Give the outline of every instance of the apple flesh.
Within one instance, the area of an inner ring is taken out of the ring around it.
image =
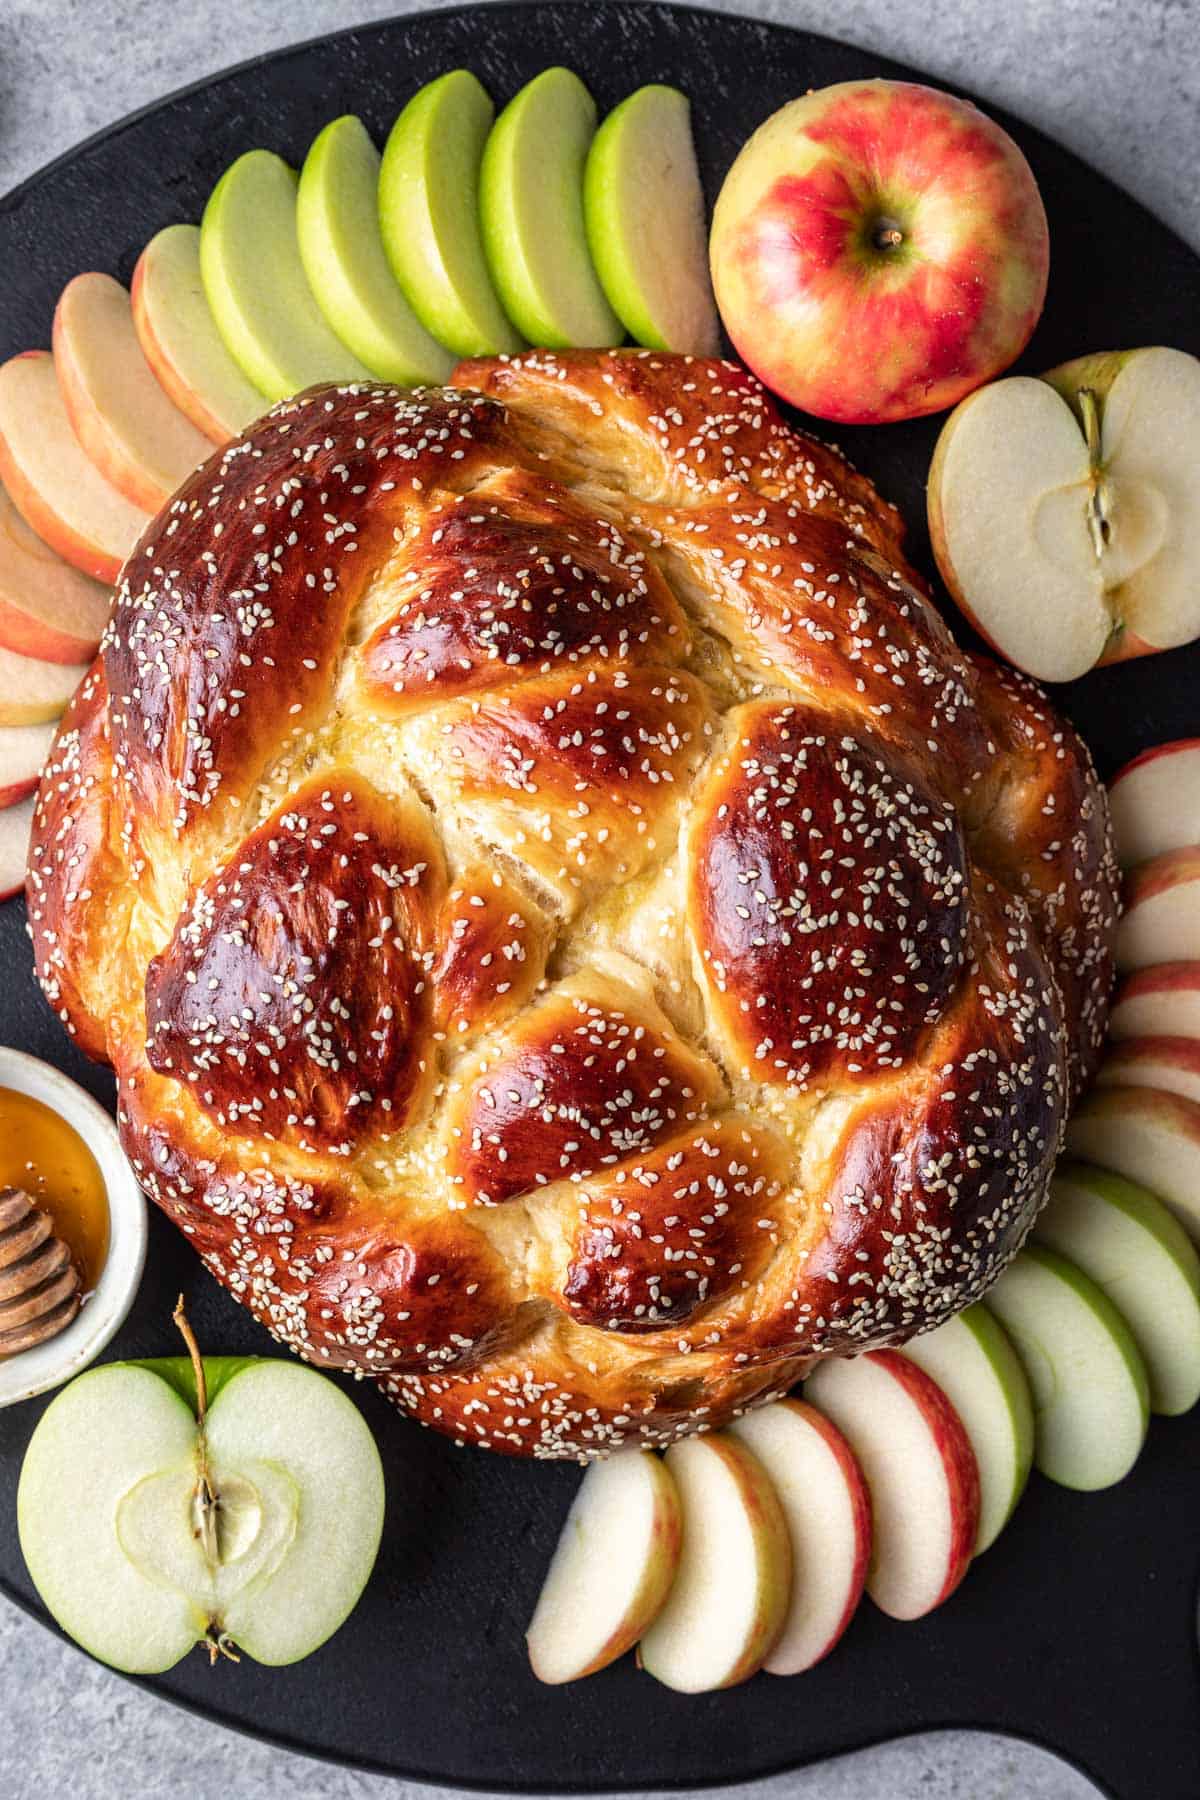
[[[170,1669],[198,1641],[217,1649],[235,1646],[265,1664],[287,1664],[312,1652],[336,1630],[355,1605],[374,1564],[385,1514],[382,1470],[373,1439],[355,1405],[327,1378],[297,1364],[270,1360],[251,1363],[219,1382],[201,1423],[179,1386],[152,1367],[117,1363],[86,1372],[59,1393],[39,1422],[26,1453],[18,1491],[18,1527],[23,1554],[39,1595],[65,1631],[100,1660],[131,1674]]]
[[[1071,1156],[1117,1173],[1152,1192],[1168,1205],[1193,1242],[1200,1246],[1200,1105],[1184,1096],[1141,1087],[1105,1088],[1086,1095],[1067,1126],[1066,1147]]]
[[[768,1475],[783,1510],[791,1541],[793,1574],[790,1603],[779,1638],[763,1666],[770,1674],[793,1675],[810,1669],[833,1649],[854,1616],[864,1587],[871,1550],[871,1506],[862,1473],[845,1437],[815,1407],[789,1397],[748,1413],[731,1427],[732,1433],[750,1448]]]
[[[710,242],[712,276],[721,318],[740,356],[776,394],[813,415],[844,423],[878,424],[943,410],[1004,369],[1024,348],[1042,310],[1048,274],[1048,230],[1042,201],[1027,161],[1009,136],[970,103],[922,85],[884,80],[840,83],[797,98],[767,120],[740,151],[717,198]]]
[[[1200,1398],[1200,1256],[1168,1208],[1150,1192],[1110,1172],[1081,1164],[1060,1162],[1051,1185],[1050,1199],[1035,1225],[1035,1239],[1071,1261],[1103,1290],[1129,1326],[1147,1368],[1151,1411],[1170,1416],[1186,1413]]]
[[[508,319],[493,286],[483,247],[479,221],[479,171],[494,112],[491,99],[473,74],[460,68],[424,86],[408,103],[395,122],[384,150],[379,183],[379,221],[388,262],[412,309],[430,334],[458,357],[495,355],[520,350],[523,340]]]
[[[873,1550],[865,1587],[876,1605],[891,1617],[908,1621],[925,1615],[951,1596],[966,1572],[979,1534],[980,1490],[978,1466],[965,1428],[944,1393],[922,1369],[896,1351],[882,1350],[847,1359],[831,1357],[817,1364],[805,1383],[805,1397],[835,1423],[853,1448],[869,1488],[874,1526]]]
[[[1200,962],[1175,962],[1153,965],[1131,974],[1119,987],[1110,1016],[1109,1029],[1111,1038],[1118,1041],[1134,1037],[1163,1037],[1200,1039]]]
[[[300,253],[310,287],[331,327],[342,341],[375,376],[406,386],[449,381],[455,361],[425,330],[405,300],[387,262],[379,226],[377,196],[381,158],[361,120],[347,114],[331,122],[315,139],[301,171],[297,201],[297,228]]]
[[[137,338],[128,291],[106,273],[92,272],[76,276],[62,292],[54,315],[53,354],[64,402],[74,433],[96,467],[131,504],[149,513],[157,512],[192,471],[210,455],[212,444],[177,408],[157,380]]]
[[[1162,963],[1200,960],[1200,846],[1167,851],[1131,871],[1126,878],[1123,909],[1116,940],[1116,965],[1122,973]]]
[[[370,371],[340,341],[325,320],[310,289],[301,260],[297,232],[297,175],[277,154],[254,149],[240,156],[226,171],[211,194],[201,222],[200,263],[205,296],[225,346],[248,380],[269,400],[281,401],[316,383],[370,380]]]
[[[21,892],[25,885],[34,808],[37,797],[32,795],[20,802],[6,805],[0,812],[0,902],[6,901]]]
[[[902,1347],[901,1353],[925,1372],[944,1393],[958,1415],[970,1441],[978,1467],[980,1487],[980,1514],[973,1554],[978,1555],[991,1546],[1009,1520],[1024,1491],[1032,1465],[1035,1433],[1032,1396],[1023,1366],[1001,1325],[982,1305],[971,1306],[931,1332],[916,1337]]]
[[[39,725],[60,717],[78,686],[87,673],[87,665],[70,665],[21,655],[0,647],[0,728]]]
[[[1200,633],[1200,589],[1193,576],[1200,549],[1200,361],[1178,350],[1154,347],[1065,364],[1041,378],[1015,376],[970,395],[947,420],[936,447],[928,483],[929,527],[938,569],[958,606],[997,651],[1038,680],[1069,682],[1094,666],[1186,643]]]
[[[786,1619],[792,1579],[791,1546],[783,1511],[763,1466],[743,1443],[728,1434],[716,1433],[684,1439],[667,1450],[666,1465],[675,1480],[682,1510],[683,1538],[678,1570],[666,1602],[640,1643],[640,1665],[665,1685],[679,1692],[698,1693],[733,1686],[753,1676],[771,1653]]]
[[[636,343],[651,348],[699,356],[717,356],[720,348],[720,329],[708,266],[706,206],[696,158],[687,97],[675,88],[654,83],[634,91],[605,118],[592,141],[584,171],[584,217],[591,259],[610,306]]]
[[[144,249],[135,268],[131,286],[132,317],[141,348],[157,380],[174,404],[211,443],[222,446],[242,431],[263,411],[263,397],[235,363],[220,336],[204,293],[200,264],[200,230],[192,224],[176,224],[162,229]]]
[[[53,724],[17,726],[0,726],[0,810],[14,805],[34,792],[38,784],[42,767],[53,743],[56,729]]]
[[[1169,743],[1148,750],[1123,767],[1109,784],[1109,800],[1116,852],[1123,867],[1130,867],[1170,851],[1200,844],[1200,739],[1192,738]]]
[[[146,511],[134,506],[109,483],[91,461],[75,436],[62,397],[52,355],[36,351],[19,354],[0,367],[0,479],[16,509],[39,538],[74,568],[102,583],[113,584],[150,518]]]
[[[94,656],[110,612],[111,591],[64,562],[31,530],[0,485],[0,646],[16,653],[56,662],[79,663]]]
[[[1112,1048],[1097,1073],[1096,1082],[1099,1087],[1145,1087],[1179,1094],[1200,1103],[1200,1041],[1188,1038],[1148,1037],[1127,1039]]]
[[[1145,1441],[1149,1414],[1149,1385],[1145,1365],[1127,1323],[1102,1289],[1070,1261],[1040,1244],[1030,1244],[1016,1257],[987,1294],[985,1305],[999,1317],[1025,1366],[1033,1394],[1035,1414],[1035,1463],[1041,1472],[1059,1484],[1082,1491],[1095,1491],[1117,1483],[1131,1470]]]
[[[532,1672],[545,1684],[559,1684],[579,1679],[606,1667],[631,1649],[656,1618],[666,1600],[678,1566],[682,1539],[682,1515],[674,1480],[662,1459],[648,1450],[630,1449],[589,1466],[568,1515],[526,1635]]]
[[[596,129],[597,107],[586,87],[569,69],[554,67],[544,70],[517,93],[497,119],[485,143],[479,178],[480,219],[485,256],[495,288],[510,319],[530,342],[549,347],[607,347],[620,343],[624,331],[600,284],[589,253],[583,213],[584,166]]]

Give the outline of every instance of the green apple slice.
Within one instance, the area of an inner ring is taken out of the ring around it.
[[[1029,1382],[1016,1351],[999,1322],[981,1305],[975,1305],[903,1346],[901,1353],[922,1368],[945,1394],[961,1420],[976,1456],[980,1481],[980,1518],[973,1554],[978,1555],[993,1543],[1012,1515],[1026,1485],[1033,1460],[1035,1436],[1033,1403]]]
[[[38,1592],[63,1629],[101,1660],[129,1673],[154,1673],[170,1668],[198,1641],[215,1650],[235,1644],[265,1664],[287,1664],[319,1647],[353,1609],[373,1566],[382,1530],[384,1499],[382,1471],[373,1439],[358,1410],[333,1382],[297,1363],[217,1357],[203,1364],[208,1403],[193,1411],[197,1377],[176,1358],[154,1364],[115,1364],[86,1373],[62,1391],[46,1411],[30,1442],[18,1489],[18,1528],[25,1559]]]
[[[485,254],[496,289],[510,318],[531,342],[554,348],[612,346],[622,341],[623,326],[606,300],[589,253],[583,213],[583,169],[596,128],[596,104],[579,78],[566,68],[552,66],[522,88],[500,115],[486,142],[480,172],[480,217]]]
[[[322,315],[305,276],[297,236],[297,174],[278,156],[265,150],[253,150],[238,158],[222,176],[207,203],[201,225],[200,260],[205,296],[227,349],[249,380],[271,401],[283,400],[318,382],[371,380],[371,371],[341,343]]]
[[[523,342],[505,315],[488,271],[479,227],[478,198],[480,165],[494,110],[486,91],[468,70],[455,70],[422,88],[401,112],[385,145],[379,179],[379,221],[386,255],[397,280],[417,318],[438,341],[458,356],[492,355],[519,350]]]
[[[1026,1368],[1035,1404],[1035,1465],[1049,1478],[1073,1490],[1094,1491],[1117,1483],[1130,1471],[1143,1445],[1148,1427],[1149,1389],[1146,1369],[1128,1325],[1103,1291],[1070,1261],[1041,1245],[1027,1245],[987,1294],[985,1305],[999,1317]]]
[[[1106,1293],[1127,1322],[1145,1362],[1149,1378],[1151,1410],[1171,1417],[1188,1411],[1200,1398],[1200,1257],[1178,1221],[1156,1196],[1115,1174],[1082,1164],[1060,1162],[1051,1186],[1051,1198],[1034,1228],[1037,1240],[1071,1260]]]
[[[687,97],[672,87],[654,84],[637,90],[611,112],[597,131],[589,152],[584,179],[584,211],[590,254],[609,303],[637,343],[651,348],[707,356],[719,354],[720,328],[709,270],[706,209],[696,158]]]
[[[378,220],[378,183],[381,158],[360,119],[348,114],[330,123],[316,138],[301,170],[297,202],[297,228],[300,254],[309,285],[325,317],[343,343],[378,377],[404,385],[446,382],[454,361],[424,328],[404,298],[387,262]]]

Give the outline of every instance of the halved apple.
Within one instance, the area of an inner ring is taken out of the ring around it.
[[[51,354],[33,350],[14,357],[0,367],[0,477],[11,501],[37,536],[74,568],[104,583],[114,583],[149,519],[148,513],[130,503],[101,475],[76,438],[64,405]]]
[[[957,1412],[974,1450],[980,1481],[980,1516],[973,1554],[979,1555],[993,1543],[1010,1518],[1026,1486],[1034,1453],[1034,1422],[1032,1397],[1022,1364],[1001,1325],[982,1305],[973,1305],[934,1330],[910,1340],[900,1351],[936,1382]]]
[[[27,525],[0,484],[0,647],[49,661],[77,664],[94,656],[111,607],[111,591],[64,562]]]
[[[90,272],[75,277],[62,292],[54,315],[53,354],[64,403],[75,434],[97,468],[128,501],[149,513],[157,512],[185,478],[211,454],[212,444],[173,403],[155,377],[137,338],[128,291],[106,273]]]
[[[1079,359],[1041,377],[1014,376],[978,390],[957,406],[942,430],[929,474],[928,503],[932,545],[942,577],[961,609],[1000,653],[1039,680],[1071,681],[1093,666],[1186,643],[1200,634],[1200,588],[1194,573],[1200,554],[1200,361],[1176,349],[1153,347]]]
[[[46,724],[7,726],[0,724],[0,809],[11,807],[24,799],[36,790],[42,767],[56,735],[56,725]]]
[[[1116,850],[1123,868],[1150,860],[1167,851],[1200,844],[1200,738],[1177,740],[1147,750],[1118,771],[1109,785],[1109,800]]]
[[[385,146],[379,180],[379,220],[387,259],[413,311],[436,340],[460,357],[493,355],[520,350],[523,341],[505,314],[488,270],[479,225],[479,178],[481,161],[495,108],[476,76],[459,68],[419,89],[397,118]]]
[[[1126,1039],[1110,1049],[1096,1076],[1096,1084],[1101,1087],[1145,1087],[1179,1094],[1200,1103],[1200,1041],[1183,1037],[1147,1037]]]
[[[699,1693],[732,1686],[753,1676],[773,1649],[786,1618],[792,1578],[791,1546],[784,1514],[765,1470],[746,1445],[728,1434],[716,1433],[684,1439],[667,1450],[666,1463],[675,1480],[682,1509],[683,1539],[678,1571],[664,1607],[640,1641],[640,1665],[662,1683],[680,1692]]]
[[[1123,909],[1116,940],[1117,969],[1126,972],[1157,964],[1182,961],[1200,961],[1200,846],[1169,850],[1132,870],[1126,877]]]
[[[384,251],[378,216],[378,184],[381,158],[361,120],[347,114],[326,126],[314,141],[301,171],[297,203],[298,244],[310,287],[327,320],[344,344],[378,377],[404,385],[448,382],[455,361],[420,324],[393,276]]]
[[[664,1461],[649,1450],[627,1449],[588,1467],[566,1520],[526,1636],[532,1671],[545,1684],[575,1681],[607,1666],[633,1647],[660,1612],[676,1574],[682,1542],[682,1515],[674,1480]]]
[[[141,348],[159,383],[176,406],[211,443],[224,445],[258,417],[264,407],[263,397],[238,367],[221,338],[204,293],[200,267],[200,230],[189,223],[165,227],[147,244],[135,268],[131,286],[132,315]]]
[[[0,813],[0,902],[8,900],[20,892],[25,886],[29,847],[36,796],[31,796],[17,804],[6,806]]]
[[[208,201],[201,224],[200,261],[205,296],[226,347],[247,378],[271,401],[286,399],[316,383],[371,380],[370,371],[340,341],[325,320],[310,289],[301,260],[297,234],[297,174],[282,158],[267,150],[252,150],[239,157],[219,180]]]
[[[1074,1263],[1105,1292],[1129,1327],[1147,1368],[1151,1410],[1170,1416],[1186,1413],[1200,1398],[1200,1258],[1185,1232],[1164,1204],[1147,1190],[1105,1170],[1082,1164],[1060,1161],[1051,1184],[1050,1200],[1036,1222],[1035,1239]]]
[[[88,672],[87,665],[73,665],[48,661],[16,653],[0,646],[0,727],[36,726],[58,718],[63,712],[79,684]]]
[[[1136,1037],[1166,1037],[1200,1039],[1200,962],[1183,961],[1153,965],[1129,975],[1118,990],[1109,1020],[1109,1034],[1115,1041]]]
[[[610,306],[638,345],[706,357],[719,354],[720,330],[708,261],[707,212],[696,159],[687,97],[675,88],[653,83],[630,94],[602,122],[592,142],[584,172],[584,215],[590,254]]]
[[[895,1350],[881,1350],[849,1358],[831,1357],[819,1362],[805,1382],[805,1396],[845,1434],[861,1465],[870,1494],[875,1535],[866,1589],[880,1610],[897,1619],[912,1620],[928,1613],[954,1593],[969,1565],[979,1531],[980,1491],[978,1467],[967,1433],[953,1406],[929,1375]]]
[[[984,1303],[997,1314],[1014,1344],[1029,1376],[1035,1407],[1035,1464],[1049,1478],[1074,1490],[1093,1491],[1118,1483],[1131,1469],[1145,1441],[1149,1414],[1149,1385],[1145,1365],[1128,1325],[1107,1295],[1072,1262],[1041,1244],[1027,1244],[988,1292]]]
[[[1084,1098],[1067,1126],[1066,1147],[1072,1157],[1114,1171],[1149,1190],[1168,1205],[1195,1244],[1200,1245],[1200,1104],[1180,1095],[1141,1087],[1096,1089]]]
[[[845,1438],[823,1414],[802,1400],[787,1398],[749,1412],[729,1428],[755,1454],[771,1481],[787,1522],[792,1547],[793,1571],[790,1605],[779,1637],[764,1666],[770,1674],[791,1675],[805,1671],[824,1658],[841,1638],[856,1610],[864,1587],[871,1550],[871,1507],[863,1475]]]
[[[479,177],[480,222],[485,255],[495,288],[510,319],[531,343],[553,347],[598,347],[619,344],[625,332],[606,299],[589,254],[583,214],[583,169],[596,128],[597,106],[582,81],[569,69],[551,66],[523,87],[500,114],[486,140]]]

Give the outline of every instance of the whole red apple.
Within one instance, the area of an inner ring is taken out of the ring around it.
[[[1042,309],[1048,276],[1048,232],[1044,208],[1031,169],[1010,136],[971,104],[922,85],[875,79],[834,85],[795,100],[773,115],[745,144],[729,172],[715,209],[710,248],[713,282],[723,322],[740,356],[775,393],[811,414],[845,423],[883,423],[946,409],[1009,365],[1027,343]]]

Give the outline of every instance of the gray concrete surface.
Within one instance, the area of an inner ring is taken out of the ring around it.
[[[728,0],[727,9],[801,25],[873,48],[965,85],[1047,129],[1123,184],[1200,247],[1200,10],[1194,0],[948,0],[935,8],[922,0]],[[275,1751],[196,1720],[144,1695],[59,1642],[0,1600],[0,1795],[5,1800],[176,1800],[205,1793],[236,1800],[367,1800],[433,1800],[433,1791],[339,1770]],[[0,192],[107,122],[210,70],[328,29],[412,10],[396,0],[190,0],[0,0]],[[886,1746],[815,1770],[732,1791],[733,1800],[1082,1800],[1098,1791],[1054,1758],[986,1733],[943,1733]]]

